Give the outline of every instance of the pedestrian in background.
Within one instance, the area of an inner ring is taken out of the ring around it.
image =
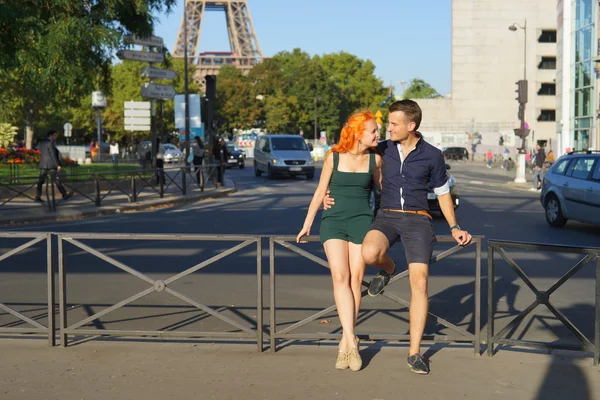
[[[98,155],[99,147],[98,142],[97,142],[93,140],[90,144],[90,155],[92,159],[93,162],[98,161]]]
[[[531,191],[537,191],[541,189],[541,185],[543,180],[544,173],[543,168],[546,156],[543,148],[539,144],[536,144],[536,149],[535,158],[533,162],[533,178]]]
[[[160,138],[157,138],[155,144],[156,142],[156,181],[158,185],[162,181],[164,184],[164,160],[165,150],[163,145],[161,142]]]
[[[40,171],[35,200],[37,202],[42,202],[41,196],[42,192],[42,187],[49,174],[50,175],[52,183],[55,183],[64,200],[66,200],[72,196],[72,193],[67,193],[60,181],[57,178],[57,172],[62,171],[62,165],[60,153],[53,143],[56,141],[58,134],[56,130],[50,130],[47,134],[47,138],[38,144],[38,149],[40,152],[40,158],[39,167]]]
[[[200,137],[196,135],[195,139],[196,145],[192,147],[193,155],[193,164],[195,168],[197,182],[199,186],[203,186],[203,174],[202,167],[204,155],[204,146],[202,141]]]
[[[335,206],[323,212],[320,228],[320,239],[325,251],[332,277],[335,302],[343,331],[335,365],[336,369],[350,369],[356,372],[362,368],[362,361],[358,349],[358,339],[355,335],[354,331],[362,297],[361,288],[366,265],[361,254],[363,240],[373,221],[373,213],[369,202],[372,185],[380,186],[380,175],[381,157],[374,152],[378,144],[379,134],[374,114],[369,111],[355,113],[350,117],[341,132],[339,144],[335,146],[326,155],[319,183],[311,202],[302,228],[297,237],[297,243],[304,243],[303,237],[309,235],[313,222],[329,187],[336,200]]]
[[[227,147],[223,138],[221,138],[217,141],[214,141],[212,153],[215,161],[219,166],[217,169],[217,181],[219,184],[223,184],[224,176],[224,171],[228,158],[228,152]]]
[[[110,145],[110,153],[112,160],[113,165],[117,166],[118,165],[119,151],[119,147],[118,143],[114,140],[113,139]]]
[[[491,168],[492,163],[493,159],[493,154],[491,149],[489,149],[487,153],[487,167],[490,168]]]

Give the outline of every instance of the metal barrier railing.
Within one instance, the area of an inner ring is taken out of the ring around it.
[[[209,235],[109,234],[63,233],[57,234],[58,240],[58,246],[60,330],[60,343],[65,348],[68,343],[68,335],[144,336],[177,337],[186,337],[252,338],[256,340],[258,349],[262,351],[263,334],[262,323],[262,249],[260,236],[240,235]],[[257,246],[256,268],[257,284],[256,328],[238,322],[228,317],[222,313],[171,288],[171,284],[217,261],[253,244]],[[67,261],[65,256],[64,247],[65,242],[101,259],[127,273],[147,283],[150,287],[84,319],[69,325],[67,323]],[[156,331],[83,329],[81,327],[107,314],[154,292],[165,292],[217,318],[241,332],[197,332],[193,331],[179,332],[164,330]],[[156,280],[84,243],[80,240],[192,241],[212,241],[243,242],[164,280]]]
[[[11,257],[41,242],[45,241],[46,249],[47,312],[48,325],[45,326],[34,319],[27,316],[0,302],[0,309],[10,314],[18,319],[19,324],[12,324],[12,327],[0,326],[0,334],[10,333],[11,334],[21,334],[42,333],[47,335],[50,347],[55,345],[55,311],[54,307],[55,303],[53,254],[52,252],[51,233],[23,232],[0,232],[0,238],[16,239],[18,238],[31,240],[0,255],[0,270],[2,267],[2,262]],[[30,325],[26,327],[14,327],[22,324],[23,322]]]
[[[215,189],[219,187],[217,175],[222,166],[218,164],[204,164],[200,166],[187,166],[166,168],[121,170],[85,173],[81,174],[73,173],[68,174],[66,179],[56,178],[67,190],[79,196],[100,207],[105,199],[114,194],[126,196],[128,202],[136,202],[143,191],[148,190],[162,198],[169,192],[186,195],[190,187],[196,187],[204,192],[207,182],[211,182]],[[5,191],[4,197],[0,198],[0,207],[20,198],[35,201],[34,197],[28,193],[36,187],[39,176],[22,177],[16,183],[9,179],[0,178],[0,189]],[[56,210],[56,206],[61,204],[62,200],[56,199],[55,183],[54,178],[50,173],[46,179],[45,186],[46,202],[50,211]]]
[[[565,349],[590,351],[594,354],[593,359],[594,365],[598,365],[600,358],[600,249],[571,246],[562,246],[543,244],[514,242],[497,240],[488,240],[488,313],[487,352],[490,357],[494,354],[494,344],[499,344],[530,347],[542,349]],[[551,303],[550,296],[575,274],[595,258],[596,264],[595,291],[594,344],[589,340],[566,316]],[[536,299],[510,322],[499,332],[495,334],[494,325],[494,318],[496,313],[495,288],[496,253],[498,253],[523,282],[535,294]],[[560,253],[583,254],[585,256],[545,291],[539,290],[532,282],[528,275],[507,253],[505,249],[544,251]],[[506,338],[507,334],[518,326],[538,305],[545,305],[559,321],[579,339],[581,346],[575,346],[567,344],[538,342]]]
[[[277,330],[276,307],[276,276],[275,261],[276,257],[275,248],[276,244],[281,246],[324,267],[329,268],[327,261],[316,256],[298,247],[295,243],[297,237],[291,236],[270,236],[269,246],[270,266],[270,347],[271,351],[276,351],[277,339],[338,339],[339,335],[329,333],[301,334],[291,332],[335,310],[337,306],[333,305],[318,312],[281,330]],[[481,338],[480,327],[481,271],[481,244],[483,237],[475,235],[470,245],[465,247],[455,246],[432,257],[429,264],[438,262],[470,246],[475,246],[474,297],[474,332],[470,332],[428,311],[429,316],[434,317],[438,323],[459,334],[459,336],[435,335],[424,335],[422,339],[447,342],[473,342],[475,354],[480,354],[480,348]],[[379,340],[410,340],[410,335],[360,334],[358,336],[364,339]],[[410,307],[410,302],[390,292],[386,288],[381,295],[406,307]],[[387,287],[395,282],[408,277],[408,271],[404,271],[391,279]],[[452,236],[437,236],[438,242],[447,243],[456,243]],[[304,239],[312,242],[319,241],[319,236],[311,236]],[[363,290],[362,297],[366,295],[367,291]],[[367,283],[363,281],[362,285],[368,287]]]

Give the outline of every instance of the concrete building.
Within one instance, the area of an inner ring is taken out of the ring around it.
[[[514,149],[522,143],[516,138],[512,129],[519,127],[516,82],[524,78],[525,66],[528,83],[528,102],[526,108],[525,118],[532,132],[528,138],[528,147],[539,141],[553,148],[556,141],[556,28],[557,14],[556,3],[545,0],[452,0],[452,80],[451,93],[447,98],[419,100],[424,113],[424,120],[421,130],[429,141],[440,146],[479,144],[477,152],[485,152],[489,148],[500,153],[504,146]],[[508,29],[514,23],[518,24],[515,32]]]
[[[557,92],[558,102],[556,131],[560,149],[563,153],[566,149],[578,150],[600,149],[600,140],[598,118],[600,105],[598,95],[599,50],[598,45],[599,33],[598,14],[598,2],[594,0],[557,0],[557,28],[558,32],[557,55],[557,71],[558,79]]]

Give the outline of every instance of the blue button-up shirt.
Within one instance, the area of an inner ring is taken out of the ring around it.
[[[447,187],[448,178],[443,155],[441,151],[428,143],[421,137],[417,143],[415,149],[409,153],[405,160],[401,159],[399,145],[391,140],[387,140],[379,143],[378,148],[383,157],[382,170],[382,190],[380,207],[384,208],[408,210],[428,210],[427,194],[430,187],[437,188]],[[443,193],[436,190],[438,195]],[[447,189],[442,192],[447,192]]]

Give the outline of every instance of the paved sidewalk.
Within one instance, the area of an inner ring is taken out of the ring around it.
[[[186,204],[209,198],[216,198],[226,196],[237,191],[234,182],[230,179],[225,177],[223,186],[218,188],[212,186],[208,187],[203,191],[196,186],[188,187],[186,195],[166,193],[162,199],[157,192],[147,190],[138,195],[138,201],[130,203],[127,195],[116,191],[104,199],[101,206],[97,207],[88,199],[79,194],[75,194],[71,199],[64,201],[59,201],[61,195],[57,193],[57,202],[56,211],[50,211],[46,202],[42,204],[37,203],[30,199],[21,197],[10,202],[0,207],[0,226],[20,225],[30,223],[38,223],[89,218],[106,215],[125,213]]]
[[[572,399],[581,400],[599,399],[600,393],[599,367],[593,367],[591,358],[532,353],[525,351],[501,350],[493,357],[473,355],[472,348],[448,347],[439,349],[431,358],[432,373],[428,376],[418,376],[409,371],[405,361],[407,348],[397,344],[361,344],[364,366],[362,372],[338,371],[333,368],[336,349],[335,345],[293,344],[274,353],[256,353],[255,345],[181,342],[159,342],[90,341],[67,348],[49,348],[44,340],[5,339],[0,341],[0,398],[4,400],[32,400],[159,399],[255,399],[259,400],[310,399],[390,400],[394,399],[433,400],[477,399],[544,400]]]

